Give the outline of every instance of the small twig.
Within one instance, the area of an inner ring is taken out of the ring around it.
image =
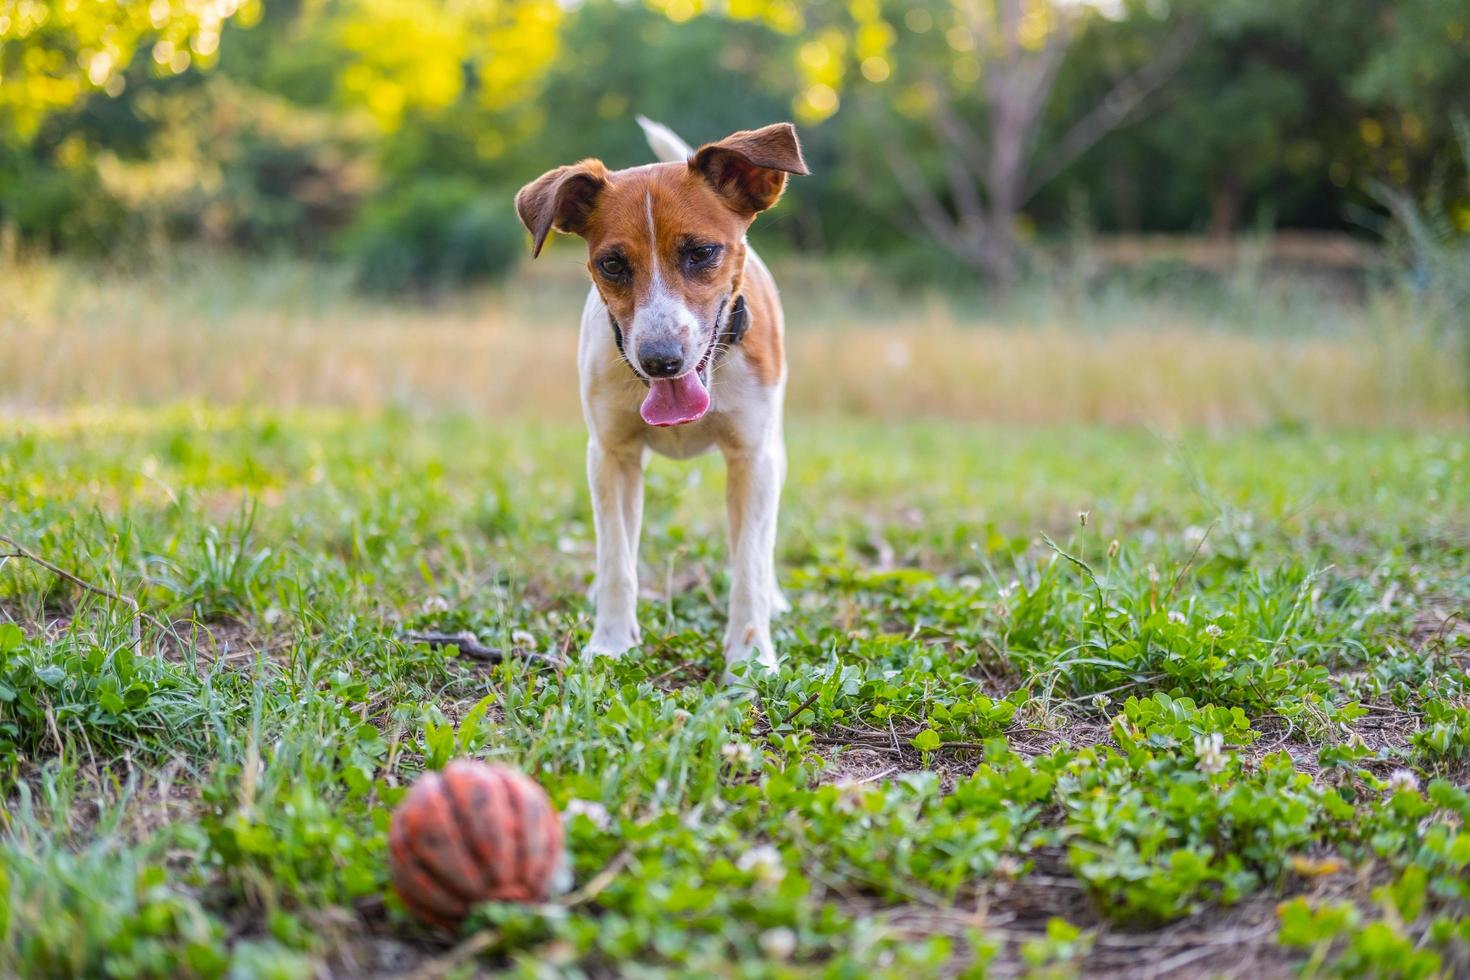
[[[839,738],[821,735],[810,735],[812,741],[817,744],[866,751],[903,756],[901,749],[884,744],[871,742],[858,738]]]
[[[27,560],[87,591],[127,606],[133,614],[132,626],[133,646],[141,648],[141,623],[145,619],[157,628],[166,629],[158,620],[141,611],[136,599],[106,589],[88,582],[34,553],[12,538],[0,533],[0,543],[16,550],[11,553],[0,553],[0,558]]]
[[[454,633],[430,632],[406,632],[400,635],[405,642],[422,643],[434,648],[456,647],[461,654],[483,662],[498,663],[508,659],[517,658],[545,663],[551,666],[561,666],[560,658],[534,651],[512,648],[508,650],[483,645],[475,634],[469,631]]]
[[[583,887],[560,898],[555,904],[565,907],[580,905],[592,900],[604,890],[628,864],[631,859],[631,851],[625,849],[613,858],[606,867],[591,879]]]
[[[887,777],[899,771],[899,766],[894,766],[877,773],[855,781],[857,785],[872,783]]]
[[[480,929],[451,948],[448,952],[425,963],[411,975],[412,980],[436,980],[447,975],[456,967],[477,956],[500,940],[500,932],[490,929]]]
[[[1164,597],[1164,603],[1168,603],[1190,569],[1211,534],[1219,522],[1218,518],[1209,525],[1201,536],[1185,565],[1181,568]]]
[[[684,660],[648,679],[650,684],[657,684],[671,677],[675,674],[682,670],[696,666],[695,661]]]
[[[1083,706],[1089,703],[1096,697],[1110,695],[1136,687],[1142,686],[1163,679],[1165,675],[1159,674],[1154,674],[1107,689],[1058,702],[1058,707],[1069,706]]]
[[[782,723],[784,725],[791,723],[793,719],[816,702],[822,693],[819,689],[802,702],[798,707],[785,716]]]
[[[1257,746],[1257,748],[1267,751],[1274,751],[1289,740],[1295,731],[1295,725],[1290,717],[1274,713],[1259,717],[1257,721],[1270,717],[1279,718],[1286,723],[1286,729],[1274,742],[1266,746]]]

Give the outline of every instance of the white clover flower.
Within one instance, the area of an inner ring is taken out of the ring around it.
[[[424,599],[421,606],[422,612],[426,614],[438,614],[447,612],[449,609],[449,603],[444,597],[437,595],[431,595]]]
[[[676,731],[680,729],[693,717],[692,713],[684,709],[676,709],[673,713],[671,720],[672,729]]]
[[[1210,734],[1194,737],[1194,747],[1197,758],[1196,767],[1202,772],[1208,774],[1217,773],[1224,769],[1226,761],[1223,751],[1223,736],[1219,733],[1208,733]]]
[[[769,888],[779,885],[786,875],[786,871],[780,853],[774,846],[767,844],[757,846],[743,853],[737,861],[737,867],[743,872],[752,873],[759,884]]]
[[[735,767],[748,770],[755,766],[755,753],[753,748],[749,743],[742,741],[734,741],[724,745],[721,750],[721,754],[726,761]]]
[[[1086,527],[1089,521],[1090,515],[1090,510],[1083,510],[1078,512],[1078,518],[1081,526]]]
[[[1152,562],[1147,565],[1147,573],[1148,581],[1152,584],[1158,584],[1160,581],[1160,574],[1157,568]]]
[[[595,826],[602,831],[608,831],[611,826],[611,815],[604,805],[599,802],[574,798],[569,800],[563,810],[563,815],[569,819],[579,815],[586,817]]]
[[[1121,547],[1120,541],[1117,539],[1112,539],[1107,550],[1107,555],[1109,558],[1113,558],[1117,556]]]
[[[1223,635],[1223,629],[1216,624],[1212,623],[1205,627],[1204,634],[1213,639],[1217,639]]]
[[[1168,614],[1168,621],[1172,623],[1181,625],[1187,622],[1187,618],[1185,614],[1177,610],[1171,610]]]
[[[1392,793],[1407,791],[1418,792],[1420,788],[1419,780],[1413,772],[1405,769],[1398,769],[1391,774],[1388,780],[1388,790]]]
[[[1092,705],[1095,710],[1102,711],[1112,704],[1112,699],[1109,695],[1101,693],[1092,695],[1091,700]]]
[[[795,952],[797,944],[796,934],[791,929],[784,927],[777,927],[765,931],[759,937],[758,942],[763,954],[770,960],[783,961],[790,959]]]
[[[516,647],[535,650],[537,645],[535,636],[528,631],[522,629],[518,629],[512,632],[511,637],[513,643]]]

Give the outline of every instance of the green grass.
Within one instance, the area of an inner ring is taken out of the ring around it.
[[[490,666],[400,641],[404,627],[470,628],[495,645],[574,653],[587,636],[592,537],[578,429],[505,420],[168,408],[12,420],[0,432],[0,532],[92,583],[136,599],[149,618],[134,649],[130,611],[13,557],[0,570],[0,975],[291,976],[475,968],[467,949],[408,920],[386,886],[386,815],[418,772],[464,754],[506,761],[530,771],[565,808],[578,893],[572,906],[483,908],[469,925],[483,968],[719,974],[929,975],[969,968],[1050,973],[1177,963],[1190,970],[1269,975],[1297,969],[1421,976],[1470,970],[1468,631],[1447,617],[1470,605],[1470,449],[1462,435],[1255,433],[1162,437],[1137,430],[972,428],[957,424],[794,423],[780,546],[781,577],[795,608],[778,626],[781,673],[732,690],[719,687],[725,549],[718,461],[654,464],[649,475],[640,656],[549,671],[520,660]]]

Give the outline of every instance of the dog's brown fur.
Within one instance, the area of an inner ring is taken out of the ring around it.
[[[597,262],[616,251],[635,269],[646,269],[687,241],[721,245],[725,257],[715,269],[688,274],[679,288],[691,309],[709,313],[723,296],[745,295],[750,320],[741,348],[759,379],[767,385],[779,379],[783,366],[782,319],[773,281],[760,263],[746,264],[745,234],[757,214],[775,204],[783,192],[788,173],[807,174],[793,127],[780,123],[759,130],[739,132],[699,149],[687,163],[661,163],[611,172],[596,158],[552,170],[521,190],[515,201],[518,212],[533,236],[533,250],[538,255],[551,229],[582,236],[588,244],[588,272],[614,319],[627,324],[644,296],[634,291],[649,289],[649,276],[635,277],[630,285],[599,275]],[[655,249],[649,248],[649,210],[658,215]]]
[[[779,200],[789,173],[807,173],[793,126],[781,124],[741,133],[695,150],[662,125],[639,119],[660,163],[612,172],[596,159],[553,170],[522,189],[515,204],[538,252],[553,228],[585,238],[593,286],[582,309],[578,350],[578,381],[589,432],[587,464],[597,538],[594,622],[585,652],[594,656],[621,656],[642,642],[637,619],[637,551],[642,517],[644,465],[651,451],[683,460],[717,448],[724,456],[731,545],[731,592],[724,646],[727,665],[754,659],[767,668],[778,664],[769,624],[773,615],[788,607],[778,587],[774,563],[777,514],[786,461],[782,423],[785,384],[780,303],[771,275],[745,242],[753,217]],[[717,349],[733,308],[742,298],[749,318],[742,340],[727,352]]]

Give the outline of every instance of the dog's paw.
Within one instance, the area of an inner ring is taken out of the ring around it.
[[[725,680],[729,684],[734,676],[733,672],[738,665],[745,664],[742,672],[747,679],[756,670],[772,671],[778,668],[779,662],[768,632],[751,625],[737,635],[734,631],[727,634],[724,649],[726,663]]]
[[[618,658],[639,645],[641,639],[638,627],[628,627],[602,628],[595,629],[591,638],[583,650],[584,661],[601,657]]]

